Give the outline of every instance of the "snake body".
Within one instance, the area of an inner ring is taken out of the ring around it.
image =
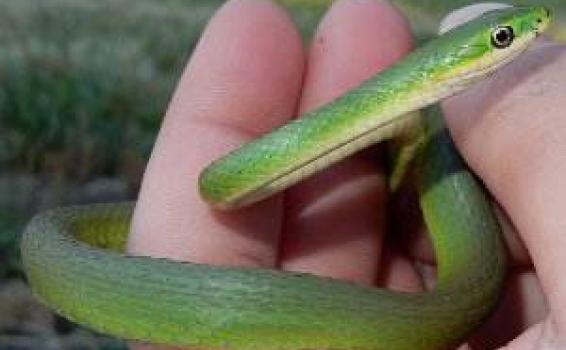
[[[372,288],[316,276],[263,269],[223,267],[123,255],[133,207],[131,203],[95,205],[57,209],[35,217],[28,226],[22,240],[24,265],[33,290],[42,300],[67,318],[119,337],[156,343],[202,348],[295,350],[300,349],[448,349],[456,345],[487,316],[497,301],[504,273],[504,260],[497,221],[481,188],[458,156],[442,123],[438,106],[426,109],[418,156],[420,201],[427,225],[432,235],[438,262],[438,281],[434,291],[411,294]],[[369,144],[395,137],[408,129],[408,113],[428,106],[473,84],[519,55],[550,22],[550,12],[541,6],[493,11],[422,46],[400,62],[333,102],[249,144],[214,162],[201,174],[200,187],[203,198],[218,208],[234,208],[260,200],[341,159]]]

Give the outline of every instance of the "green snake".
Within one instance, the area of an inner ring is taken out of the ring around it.
[[[401,61],[334,101],[215,161],[201,173],[199,185],[203,199],[220,209],[235,208],[253,203],[282,190],[368,145],[415,131],[407,144],[412,161],[418,169],[418,186],[423,214],[433,240],[438,264],[438,280],[434,290],[420,293],[402,293],[309,275],[264,269],[224,267],[123,255],[133,207],[131,203],[93,205],[56,209],[36,216],[28,225],[21,244],[25,270],[36,295],[63,316],[99,331],[127,339],[198,348],[251,349],[448,349],[455,346],[487,316],[497,302],[504,274],[504,255],[497,221],[492,213],[489,200],[457,154],[435,106],[426,109],[419,128],[410,113],[431,105],[470,86],[517,57],[550,23],[550,12],[544,7],[517,7],[492,11],[421,46]]]

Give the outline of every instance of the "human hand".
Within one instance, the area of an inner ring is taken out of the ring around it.
[[[413,248],[409,256],[383,245],[382,238],[388,218],[385,210],[387,198],[385,176],[375,161],[380,152],[379,147],[364,152],[291,189],[286,193],[235,213],[217,213],[200,200],[197,189],[198,173],[209,162],[241,144],[284,123],[288,117],[326,103],[405,55],[411,49],[411,37],[404,19],[386,3],[372,0],[341,1],[330,10],[320,27],[305,61],[300,39],[294,27],[282,11],[265,1],[235,0],[226,5],[214,18],[206,30],[180,82],[165,119],[146,173],[134,219],[129,249],[131,253],[213,264],[266,267],[314,273],[371,285],[379,281],[383,286],[410,291],[422,290],[424,281],[414,268],[415,261],[430,258],[431,253],[415,240],[406,243]],[[530,260],[513,229],[505,230],[513,268],[503,305],[490,322],[500,328],[504,321],[509,328],[492,330],[489,323],[470,341],[484,348],[510,340],[536,321],[543,321],[519,337],[509,349],[543,348],[542,342],[558,341],[565,322],[561,303],[566,303],[566,286],[560,286],[561,241],[560,228],[566,227],[558,215],[566,200],[566,190],[560,186],[564,172],[559,161],[566,153],[566,143],[559,137],[566,134],[566,123],[558,117],[565,58],[562,48],[547,44],[532,51],[493,79],[444,104],[451,132],[465,157],[509,215],[535,262],[538,274],[532,271]],[[549,300],[550,312],[545,311],[545,296]],[[561,348],[558,343],[547,349]]]

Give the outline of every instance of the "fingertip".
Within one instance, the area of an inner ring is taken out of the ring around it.
[[[392,5],[388,2],[379,0],[340,0],[333,4],[321,22],[316,32],[310,48],[308,72],[301,104],[301,111],[311,109],[340,95],[407,54],[413,48],[412,36],[408,23],[401,13]]]
[[[483,2],[475,4],[462,7],[451,12],[442,19],[439,26],[439,34],[443,34],[490,11],[512,7],[512,5],[494,2]]]
[[[381,269],[379,275],[378,285],[391,290],[410,293],[420,292],[424,290],[426,286],[425,283],[426,281],[421,278],[413,262],[396,252],[389,249],[384,255]],[[423,271],[426,267],[421,268]],[[435,279],[433,276],[431,279]]]
[[[168,114],[182,114],[188,111],[201,111],[205,113],[207,120],[249,133],[248,138],[267,132],[285,122],[291,115],[289,105],[294,110],[300,90],[304,65],[304,56],[301,37],[290,17],[282,8],[270,1],[254,0],[230,0],[225,3],[211,19],[204,32],[182,77]]]
[[[566,145],[566,121],[563,117],[564,112],[565,90],[560,88],[566,78],[566,50],[561,46],[545,44],[533,48],[496,73],[493,79],[484,81],[463,93],[447,100],[443,104],[448,126],[459,149],[471,167],[480,177],[511,219],[530,254],[548,301],[557,328],[563,333],[566,329],[566,286],[561,277],[566,266],[564,229],[566,220],[563,214],[566,203],[566,191],[564,186]]]

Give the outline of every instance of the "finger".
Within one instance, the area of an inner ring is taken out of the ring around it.
[[[304,58],[300,38],[291,22],[283,11],[266,1],[248,0],[229,1],[214,17],[204,33],[180,82],[164,121],[144,178],[142,189],[133,221],[133,227],[128,249],[132,253],[205,263],[232,265],[274,266],[281,225],[281,199],[274,199],[236,213],[222,214],[213,211],[200,200],[197,189],[198,174],[207,163],[246,141],[283,123],[295,110],[301,83]]]
[[[539,349],[540,341],[545,333],[546,329],[546,323],[542,322],[534,325],[525,332],[515,339],[505,347],[500,348],[500,350],[524,350]],[[559,349],[554,347],[546,347],[546,349]]]
[[[282,267],[289,270],[302,271],[370,284],[375,281],[379,255],[380,238],[384,228],[386,189],[383,173],[378,171],[375,153],[366,153],[362,156],[353,157],[322,173],[289,191],[286,200],[288,212],[282,255]],[[309,54],[308,69],[300,108],[301,112],[311,110],[337,97],[397,60],[408,52],[411,47],[411,37],[407,23],[392,6],[383,1],[365,0],[338,1],[332,8],[331,8],[318,29]]]
[[[278,237],[269,237],[269,233],[277,233],[279,228],[278,204],[275,200],[242,213],[223,215],[210,211],[197,194],[197,176],[201,169],[212,160],[244,142],[281,124],[294,111],[302,74],[302,56],[300,39],[285,14],[268,2],[249,0],[239,0],[230,2],[220,10],[206,30],[182,78],[163,124],[146,173],[133,225],[133,234],[129,246],[131,252],[218,263],[239,264],[273,263],[273,244]],[[244,256],[256,256],[250,260]]]
[[[425,287],[421,280],[421,277],[415,268],[412,261],[395,250],[385,247],[381,261],[378,281],[377,285],[392,290],[406,292],[417,292],[422,291]]]
[[[547,306],[537,277],[535,273],[531,271],[515,271],[508,276],[505,284],[504,293],[498,306],[493,315],[480,328],[472,338],[470,342],[474,349],[495,349],[505,345],[527,329],[540,322],[547,316]]]
[[[566,283],[562,277],[566,264],[566,237],[564,233],[566,222],[563,210],[566,205],[566,187],[563,182],[566,175],[566,119],[563,114],[566,91],[562,88],[566,73],[566,52],[563,47],[547,43],[541,44],[500,71],[496,78],[483,83],[465,93],[446,102],[445,109],[448,116],[448,124],[458,146],[471,166],[481,177],[510,217],[525,243],[532,257],[544,291],[548,297],[551,313],[560,334],[566,332]]]

